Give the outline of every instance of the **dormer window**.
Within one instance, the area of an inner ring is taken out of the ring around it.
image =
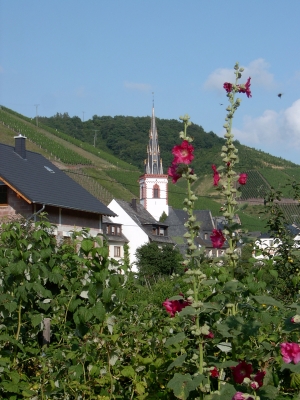
[[[160,236],[164,236],[165,234],[165,229],[161,227],[159,229],[159,234]]]

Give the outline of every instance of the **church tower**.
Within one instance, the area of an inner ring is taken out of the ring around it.
[[[162,160],[160,156],[160,151],[158,143],[158,138],[154,110],[154,102],[153,102],[151,122],[151,128],[149,134],[149,143],[147,147],[147,158],[145,161],[145,173],[139,178],[140,192],[140,204],[158,221],[164,211],[168,216],[168,175],[163,174]]]

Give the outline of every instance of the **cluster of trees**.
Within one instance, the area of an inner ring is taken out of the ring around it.
[[[143,171],[143,162],[146,157],[146,146],[149,139],[150,121],[150,117],[114,116],[116,117],[94,115],[91,119],[83,122],[78,116],[71,117],[66,113],[58,113],[50,118],[44,117],[38,117],[42,123],[88,143],[95,144],[100,149],[107,150],[119,158],[126,161],[130,160],[131,163]],[[225,143],[224,139],[211,132],[205,132],[203,128],[196,124],[192,124],[189,128],[189,133],[194,139],[195,152],[198,162],[194,167],[196,173],[200,176],[211,172],[211,163],[219,164],[221,161],[219,149]],[[171,149],[176,143],[176,136],[182,129],[182,124],[179,120],[171,119],[171,120],[156,118],[156,124],[158,131],[160,149],[165,170],[172,161]],[[242,145],[237,141],[235,142],[242,160],[240,164],[241,171],[265,167],[265,162],[275,165],[292,167],[294,164],[265,153],[263,159],[260,152]]]

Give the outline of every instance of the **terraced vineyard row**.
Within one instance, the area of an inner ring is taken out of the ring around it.
[[[281,208],[289,224],[295,223],[299,225],[300,223],[300,204],[295,204],[284,203],[280,204],[280,208]]]
[[[108,205],[113,198],[113,195],[96,181],[94,179],[87,175],[83,174],[79,171],[75,173],[72,171],[65,170],[64,172],[88,191],[95,197],[102,202],[107,205]]]
[[[242,194],[240,199],[246,201],[247,199],[254,198],[263,198],[266,193],[270,190],[270,186],[268,183],[260,173],[260,172],[255,170],[246,171],[248,176],[247,184],[243,186],[239,186]]]
[[[136,171],[137,167],[134,166],[119,159],[113,155],[105,151],[101,150],[101,151],[97,148],[91,145],[66,134],[57,130],[40,123],[39,127],[60,138],[87,151],[93,154],[118,167],[122,168],[126,170],[131,170]],[[33,120],[29,118],[15,112],[3,106],[0,108],[13,117],[17,117],[18,119],[22,119],[27,122],[33,125]],[[83,164],[82,162],[78,161],[77,164]],[[14,118],[12,124],[17,120]]]
[[[5,112],[1,108],[0,113],[0,121],[11,129],[17,134],[21,133],[21,134],[25,136],[31,141],[38,145],[46,151],[51,155],[55,157],[57,161],[60,161],[66,164],[70,164],[75,165],[77,164],[90,165],[91,161],[81,156],[73,151],[62,146],[53,140],[39,132],[34,128],[22,122],[11,116]]]

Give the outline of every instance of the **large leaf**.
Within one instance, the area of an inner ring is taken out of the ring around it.
[[[197,375],[196,377],[192,378],[190,374],[183,375],[176,373],[172,379],[168,383],[167,387],[173,390],[175,396],[180,399],[184,400],[188,399],[190,392],[196,389],[201,383],[205,378],[203,375]]]
[[[183,364],[187,356],[186,352],[185,354],[183,354],[178,357],[168,366],[167,371],[168,371],[175,367],[181,367]]]
[[[165,347],[167,347],[178,343],[184,339],[186,338],[184,337],[186,337],[184,332],[181,332],[177,334],[176,335],[169,338],[165,343]]]
[[[253,296],[254,299],[257,303],[262,304],[269,306],[269,305],[272,306],[280,308],[284,308],[283,307],[282,303],[276,300],[270,296]]]
[[[81,247],[82,251],[86,254],[84,255],[88,255],[91,250],[92,250],[94,246],[94,242],[92,240],[88,239],[83,239],[81,243]]]

